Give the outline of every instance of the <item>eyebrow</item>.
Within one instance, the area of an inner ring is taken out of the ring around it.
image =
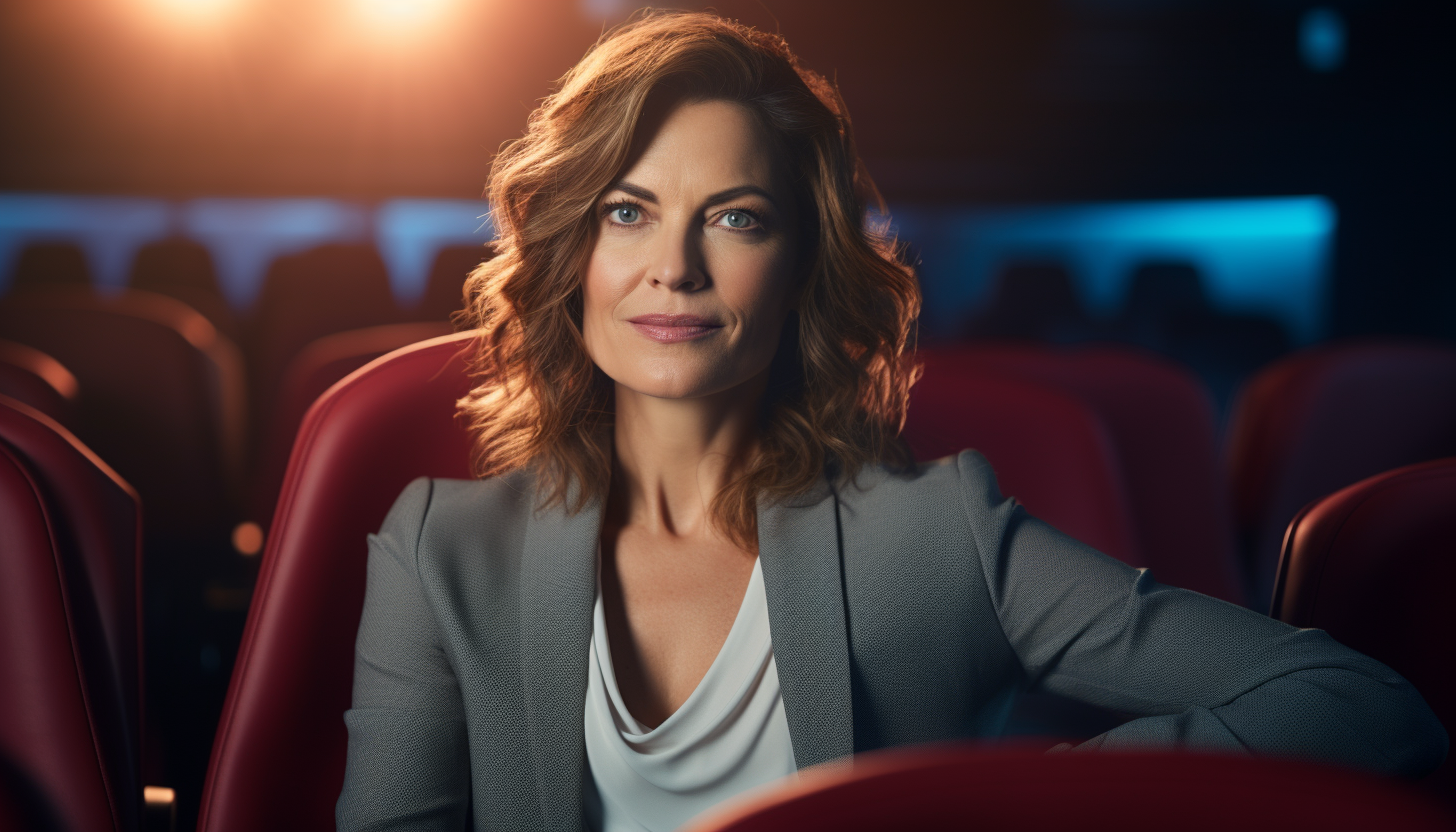
[[[714,205],[748,195],[757,195],[768,201],[772,206],[777,207],[777,202],[769,192],[755,185],[742,185],[723,190],[710,195],[705,201],[705,205]],[[648,189],[620,179],[609,187],[608,191],[621,191],[644,201],[658,205],[659,201],[655,193]]]

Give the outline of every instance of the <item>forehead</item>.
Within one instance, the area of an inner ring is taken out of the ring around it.
[[[699,191],[707,193],[742,185],[754,185],[779,194],[779,153],[763,125],[745,106],[730,101],[707,100],[677,103],[654,117],[645,118],[639,127],[637,151],[629,161],[622,179],[657,190],[666,189],[668,193],[689,196]]]

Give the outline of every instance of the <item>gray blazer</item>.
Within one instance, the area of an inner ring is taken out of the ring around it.
[[[801,768],[874,748],[999,733],[1017,693],[1036,687],[1142,717],[1088,741],[1080,748],[1186,747],[1305,756],[1403,776],[1418,776],[1441,763],[1448,743],[1443,728],[1415,690],[1388,667],[1339,645],[1320,630],[1301,630],[1206,596],[1157,584],[1147,570],[1133,569],[1063,535],[999,494],[988,461],[969,450],[908,475],[866,470],[853,485],[835,488],[826,482],[795,501],[759,507],[760,552],[778,673],[796,761]],[[524,471],[487,481],[417,480],[407,487],[370,543],[367,594],[358,636],[345,785],[336,810],[339,829],[580,829],[585,769],[583,713],[601,508],[537,510],[532,474]]]

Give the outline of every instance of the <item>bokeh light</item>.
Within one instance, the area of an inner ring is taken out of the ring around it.
[[[403,27],[410,28],[426,25],[436,21],[441,17],[451,0],[355,0],[360,12],[368,20],[377,25],[388,28]]]
[[[204,22],[222,19],[235,10],[240,4],[241,0],[148,0],[151,6],[157,11],[174,20],[192,22]]]

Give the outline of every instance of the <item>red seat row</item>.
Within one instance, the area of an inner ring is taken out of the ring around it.
[[[218,728],[202,819],[202,829],[307,828],[327,825],[342,774],[344,734],[340,715],[349,701],[353,637],[363,593],[363,537],[375,528],[398,490],[417,475],[466,477],[467,437],[454,418],[454,403],[468,385],[460,352],[469,335],[436,338],[377,360],[330,388],[310,409],[294,447],[223,719]],[[997,374],[1043,357],[1008,354],[987,359],[979,373],[946,371],[977,360],[974,356],[929,356],[924,398],[914,405],[927,413],[936,396],[961,397],[972,418],[913,422],[906,430],[926,454],[938,450],[925,442],[955,442],[957,430],[977,434],[1005,478],[1018,476],[1016,459],[1036,459],[1038,437],[1057,436],[1053,462],[1067,468],[1080,459],[1083,487],[1116,495],[1122,488],[1111,414],[1066,394],[1074,383],[1032,385]],[[1396,623],[1364,650],[1381,659],[1399,640],[1428,647],[1391,663],[1412,677],[1449,690],[1450,680],[1424,667],[1445,652],[1427,631],[1402,631]],[[1027,498],[1049,501],[1033,508],[1064,524],[1089,523],[1082,534],[1122,535],[1128,552],[1135,552],[1131,518],[1079,516],[1075,505],[1060,519],[1055,486]],[[1420,511],[1450,513],[1448,481],[1435,478],[1433,494],[1398,522],[1401,528],[1419,527]],[[1404,581],[1391,581],[1389,602],[1396,608],[1408,601],[1401,588],[1423,583],[1417,574],[1426,564],[1419,556],[1404,567]],[[1288,598],[1299,598],[1309,569],[1290,568],[1284,586]],[[127,538],[126,526],[102,518],[85,523]],[[1427,691],[1440,716],[1450,718],[1449,695]],[[1020,426],[994,413],[1002,406],[1036,421]],[[1303,625],[1293,600],[1280,616]],[[28,714],[39,705],[31,702],[6,713]],[[28,593],[9,608],[29,611]],[[1370,571],[1371,559],[1344,560]],[[1118,511],[1118,498],[1111,497],[1108,512]],[[1123,512],[1136,504],[1122,495]]]

